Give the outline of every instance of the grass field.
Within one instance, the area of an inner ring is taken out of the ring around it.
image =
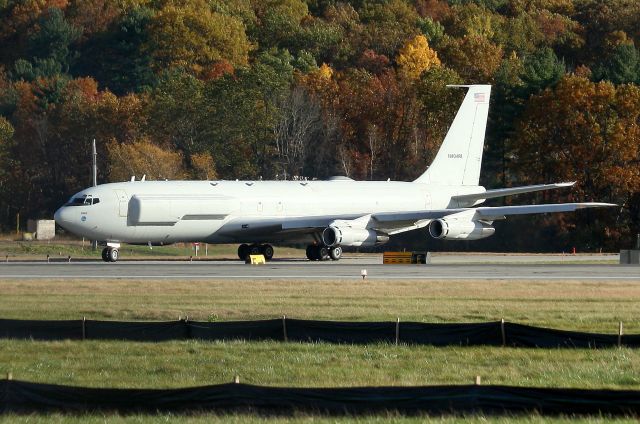
[[[476,375],[482,376],[483,384],[504,384],[529,386],[640,389],[640,352],[630,349],[523,349],[480,347],[435,347],[377,344],[365,346],[266,342],[211,342],[189,341],[160,343],[102,342],[47,342],[0,340],[0,374],[11,372],[16,379],[53,383],[99,387],[178,387],[231,382],[236,374],[246,383],[281,386],[336,386],[470,384]],[[626,333],[640,333],[638,310],[640,287],[636,282],[579,282],[485,281],[481,282],[387,281],[186,281],[182,282],[102,280],[96,281],[20,281],[4,280],[0,282],[0,317],[5,318],[40,319],[78,319],[163,320],[188,315],[195,320],[212,321],[282,317],[345,320],[393,320],[433,322],[475,322],[501,319],[556,328],[615,333],[619,321],[624,321]],[[187,422],[422,422],[425,417],[379,416],[341,419],[309,416],[269,418],[241,414],[226,416],[208,415],[178,418]],[[176,416],[92,416],[38,415],[0,417],[0,421],[52,422],[152,422],[177,420]],[[548,417],[527,416],[489,418],[497,422],[547,422]],[[433,422],[486,421],[487,417],[435,417]],[[587,422],[603,422],[606,418],[586,418]]]
[[[71,280],[5,280],[0,283],[0,317],[5,318],[28,319],[93,319],[136,320],[174,320],[181,316],[200,321],[266,319],[285,316],[305,319],[373,321],[395,321],[398,317],[403,321],[436,322],[480,322],[504,319],[508,321],[562,329],[616,333],[619,320],[624,323],[625,331],[640,333],[638,315],[640,299],[640,285],[632,281],[615,282],[537,281],[381,281],[377,280],[319,281],[268,280],[262,281],[214,280],[208,281],[92,280],[83,281]]]

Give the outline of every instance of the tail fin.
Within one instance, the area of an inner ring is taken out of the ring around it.
[[[466,87],[468,91],[444,140],[432,164],[415,182],[448,185],[478,185],[481,165],[491,89],[491,85],[455,85],[450,87]]]

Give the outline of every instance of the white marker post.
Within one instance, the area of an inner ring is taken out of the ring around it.
[[[363,280],[367,277],[367,271],[366,269],[362,269],[361,271],[361,275]]]

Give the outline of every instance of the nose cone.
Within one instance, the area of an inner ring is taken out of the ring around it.
[[[62,219],[62,209],[64,208],[59,208],[54,214],[54,218],[55,222],[59,225],[61,225]]]
[[[70,230],[69,225],[71,221],[70,216],[70,212],[67,207],[63,206],[56,211],[54,215],[54,219],[57,224],[61,227],[67,230]]]

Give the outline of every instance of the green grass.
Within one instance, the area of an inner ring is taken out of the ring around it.
[[[366,346],[270,342],[219,342],[181,341],[162,343],[140,343],[113,341],[86,341],[38,342],[26,340],[0,340],[0,376],[10,371],[16,379],[52,383],[98,387],[179,387],[226,383],[238,374],[242,382],[261,385],[314,387],[395,385],[469,384],[480,374],[483,384],[562,387],[640,389],[640,351],[629,349],[524,349],[481,347],[441,347],[374,344]],[[636,282],[516,281],[363,281],[185,281],[181,282],[121,280],[78,281],[2,280],[0,284],[0,314],[2,318],[61,319],[163,320],[188,315],[195,320],[227,320],[287,317],[344,320],[393,320],[433,322],[487,321],[501,319],[556,328],[615,333],[618,321],[625,321],[625,333],[640,333],[637,316],[640,288]],[[93,414],[80,416],[46,415],[0,416],[0,422],[162,422],[179,420],[189,422],[389,422],[408,423],[423,422],[427,417],[380,416],[352,418],[337,418],[308,415],[270,418],[244,414],[180,416],[126,416]],[[550,418],[527,415],[506,417],[430,417],[427,421],[440,422],[564,422],[572,418]],[[580,419],[586,422],[609,422],[606,417]]]
[[[480,322],[504,319],[508,321],[562,329],[610,333],[617,333],[619,320],[624,323],[625,333],[640,333],[638,310],[640,287],[636,282],[516,281],[400,281],[359,280],[339,281],[293,281],[289,280],[247,281],[226,280],[200,281],[98,280],[75,281],[46,280],[0,280],[0,317],[20,319],[82,319],[145,320],[176,320],[180,316],[200,321],[223,320],[269,319],[283,316],[304,319],[372,321],[395,321],[398,317],[403,321],[434,322]]]
[[[477,347],[442,347],[377,344],[367,345],[346,345],[268,342],[213,342],[191,341],[152,343],[109,341],[87,341],[39,342],[19,340],[1,340],[0,345],[0,376],[10,372],[17,379],[47,383],[102,387],[170,388],[229,383],[237,374],[244,383],[261,385],[307,387],[398,386],[454,384],[472,384],[476,375],[481,375],[483,384],[554,387],[640,389],[640,352],[629,349],[590,350],[586,349],[528,349]]]

